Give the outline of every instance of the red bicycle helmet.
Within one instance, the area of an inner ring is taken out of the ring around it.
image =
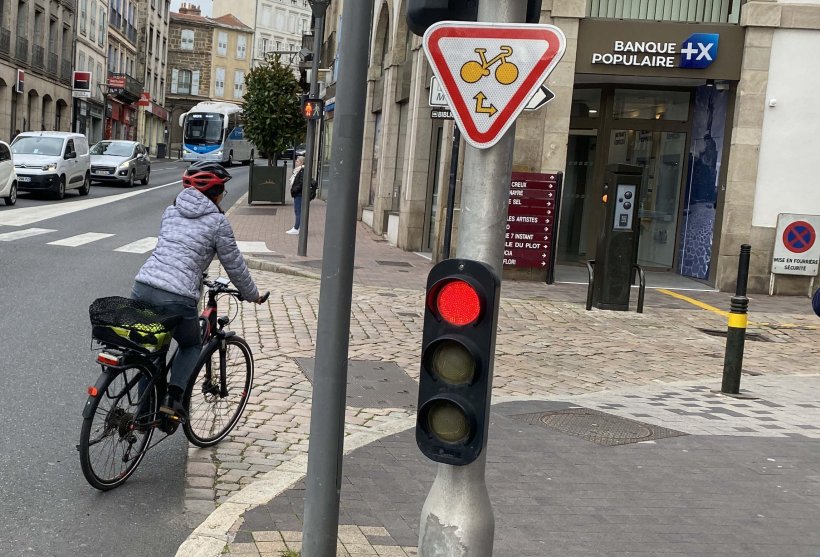
[[[183,188],[187,188],[192,187],[205,194],[211,196],[218,195],[224,191],[224,184],[233,177],[220,164],[212,162],[201,161],[193,164],[186,170],[183,176]]]

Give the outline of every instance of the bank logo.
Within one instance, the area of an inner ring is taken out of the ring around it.
[[[681,43],[680,58],[680,68],[703,69],[710,66],[717,57],[719,38],[719,34],[701,33],[695,33]]]

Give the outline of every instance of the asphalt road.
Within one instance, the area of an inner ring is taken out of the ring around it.
[[[184,518],[184,470],[187,442],[181,430],[150,453],[124,487],[102,494],[88,485],[81,474],[77,449],[87,386],[93,384],[100,371],[91,348],[88,306],[97,296],[129,295],[135,273],[150,254],[139,242],[157,235],[161,214],[179,192],[183,163],[154,161],[150,185],[130,188],[94,184],[87,198],[71,192],[61,201],[21,193],[16,207],[0,206],[0,394],[0,521],[0,555],[72,556],[170,556],[191,531]],[[225,210],[247,191],[247,168],[234,167],[224,206]],[[97,232],[93,241],[74,246],[49,243],[57,241],[81,242],[77,235]]]

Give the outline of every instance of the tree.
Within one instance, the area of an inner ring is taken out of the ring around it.
[[[306,123],[300,112],[300,87],[292,70],[281,63],[277,55],[274,59],[252,69],[248,74],[245,81],[245,91],[243,104],[244,130],[249,140],[254,143],[261,154],[267,157],[270,165],[274,164],[278,155],[288,147],[301,141],[305,133]]]

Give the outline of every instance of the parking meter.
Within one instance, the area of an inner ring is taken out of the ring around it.
[[[637,261],[637,250],[639,235],[639,209],[643,168],[635,165],[611,164],[606,167],[603,198],[605,220],[599,235],[597,246],[592,294],[592,303],[595,308],[622,311],[628,311],[633,271],[633,266]]]

